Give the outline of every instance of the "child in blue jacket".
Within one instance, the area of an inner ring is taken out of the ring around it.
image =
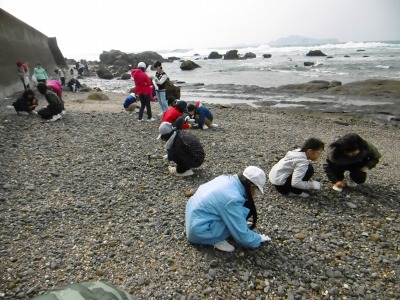
[[[246,247],[255,248],[259,246],[261,242],[271,241],[268,236],[253,231],[257,221],[257,213],[253,198],[258,194],[263,194],[263,187],[266,181],[266,175],[260,168],[253,166],[249,166],[241,173],[237,175],[222,175],[200,186],[196,192],[187,202],[185,215],[186,225],[186,234],[189,241],[193,243],[211,245],[222,251],[231,252],[236,249],[225,240],[230,236],[238,243]],[[252,216],[252,223],[250,229],[247,224],[247,219]]]

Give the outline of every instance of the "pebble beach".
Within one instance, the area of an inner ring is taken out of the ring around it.
[[[109,99],[105,101],[87,100],[88,93],[64,92],[67,112],[59,122],[46,123],[36,116],[18,115],[7,107],[14,99],[1,101],[0,109],[0,299],[29,299],[55,287],[77,282],[102,280],[126,290],[137,299],[400,299],[399,198],[400,162],[398,156],[400,137],[399,127],[382,125],[361,117],[336,114],[280,110],[265,106],[209,104],[219,128],[192,131],[201,141],[206,153],[206,160],[193,176],[182,178],[169,175],[166,161],[148,157],[165,155],[164,145],[157,138],[160,121],[158,103],[151,102],[156,122],[138,122],[135,113],[130,114],[122,110],[124,95],[107,92]],[[316,172],[313,178],[321,182],[322,188],[306,199],[283,197],[267,182],[264,195],[255,199],[258,215],[256,231],[270,236],[272,240],[256,249],[247,249],[230,241],[237,249],[232,253],[224,253],[210,246],[195,245],[188,242],[185,236],[184,215],[186,201],[200,185],[222,174],[237,174],[250,165],[258,166],[268,173],[272,166],[289,151],[300,146],[309,137],[321,138],[326,147],[340,136],[353,131],[376,145],[382,155],[380,163],[370,171],[367,183],[338,193],[332,189],[322,168],[327,152],[314,165]],[[45,106],[45,98],[39,98],[40,106]]]

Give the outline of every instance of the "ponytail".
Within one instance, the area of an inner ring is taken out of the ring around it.
[[[246,194],[247,198],[244,204],[246,208],[250,209],[250,211],[246,219],[249,219],[252,215],[252,224],[249,229],[253,229],[256,227],[257,219],[257,211],[255,205],[254,200],[251,193],[251,188],[252,184],[246,177],[241,174],[238,174],[238,177],[245,189]]]

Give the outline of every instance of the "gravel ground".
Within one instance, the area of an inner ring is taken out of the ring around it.
[[[137,122],[136,115],[118,111],[82,111],[73,108],[57,123],[44,123],[36,116],[18,116],[4,107],[13,101],[5,100],[0,105],[0,299],[27,299],[56,286],[85,281],[103,280],[127,290],[137,299],[400,299],[399,214],[399,189],[400,165],[398,157],[400,135],[398,126],[383,126],[361,118],[327,114],[298,113],[274,110],[268,107],[255,108],[248,106],[210,106],[220,126],[216,129],[192,131],[202,140],[206,153],[206,160],[191,178],[177,178],[168,174],[166,161],[148,159],[147,154],[164,155],[163,144],[156,139],[159,123]],[[338,193],[332,190],[322,168],[323,159],[315,163],[315,179],[322,181],[323,190],[312,192],[309,199],[281,197],[268,182],[265,195],[256,199],[259,219],[256,230],[272,237],[272,242],[253,250],[237,246],[234,253],[223,253],[210,246],[192,245],[185,239],[184,212],[187,194],[193,193],[198,186],[222,174],[236,174],[249,165],[259,166],[267,172],[289,150],[301,145],[305,139],[315,136],[329,144],[342,134],[355,132],[374,143],[382,154],[381,162],[370,173],[369,181],[364,185]],[[158,112],[158,104],[152,103],[154,110]],[[76,106],[86,101],[74,101]],[[71,94],[65,98],[72,101]]]

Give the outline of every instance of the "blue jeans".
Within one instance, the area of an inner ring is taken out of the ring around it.
[[[168,104],[166,98],[166,91],[164,90],[160,90],[162,91],[156,91],[156,96],[159,104],[162,111],[163,112],[165,112],[168,108]]]

